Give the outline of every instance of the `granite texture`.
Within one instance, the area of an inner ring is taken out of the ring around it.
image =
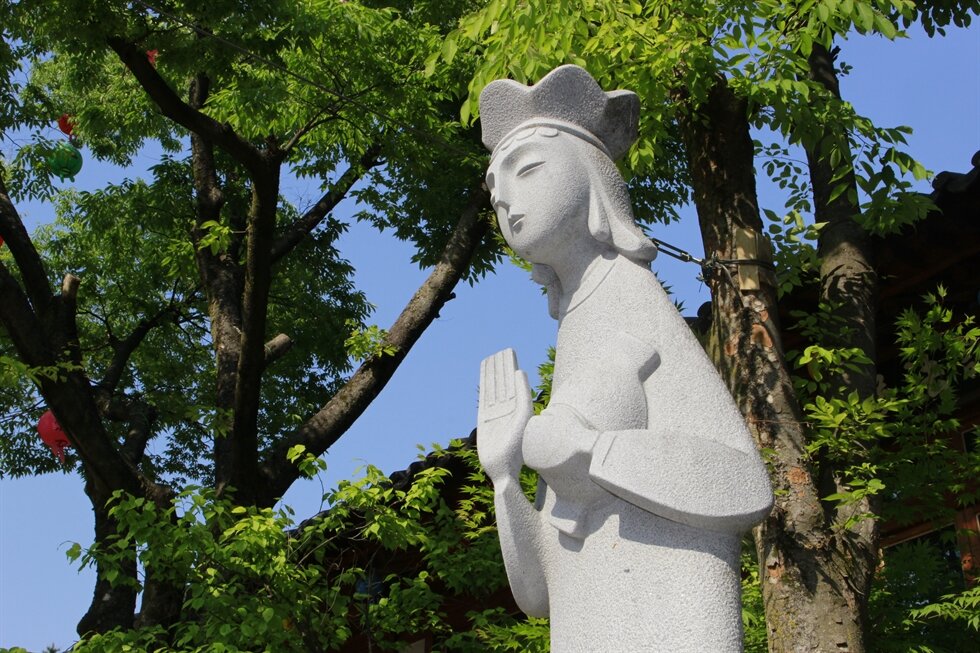
[[[634,224],[625,185],[613,162],[635,140],[639,105],[633,92],[604,93],[586,71],[564,65],[530,88],[505,79],[489,84],[480,97],[485,144],[494,152],[486,178],[503,235],[515,252],[533,263],[533,277],[548,288],[549,311],[559,322],[551,404],[541,415],[533,416],[528,383],[511,349],[484,359],[481,369],[477,448],[483,465],[494,484],[499,534],[508,575],[517,604],[530,615],[551,617],[552,651],[643,651],[719,653],[741,650],[739,554],[741,535],[769,512],[773,500],[767,473],[731,396],[692,333],[648,267],[657,250]],[[542,481],[534,505],[522,495],[517,475],[524,464],[538,471]]]

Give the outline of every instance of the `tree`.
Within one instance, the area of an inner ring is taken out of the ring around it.
[[[898,438],[894,430],[869,428],[865,418],[875,409],[884,420],[897,418],[894,394],[876,394],[874,301],[877,285],[867,240],[920,218],[928,204],[910,192],[907,176],[922,178],[926,172],[903,150],[904,130],[876,127],[840,98],[834,40],[853,31],[897,38],[902,27],[919,20],[930,32],[969,23],[978,3],[841,2],[745,3],[720,2],[590,3],[517,2],[501,0],[465,18],[442,52],[445,61],[461,50],[481,56],[462,117],[476,116],[478,93],[489,80],[506,75],[528,84],[562,62],[587,67],[604,88],[628,88],[639,92],[644,110],[640,138],[625,162],[641,216],[650,216],[656,198],[677,187],[696,204],[705,251],[706,279],[712,290],[712,323],[708,348],[769,462],[777,498],[775,511],[754,533],[761,572],[770,651],[865,649],[868,597],[877,563],[882,481],[896,471],[885,444]],[[822,320],[807,331],[808,346],[802,353],[784,351],[778,296],[811,280],[819,285],[819,299],[809,310]],[[757,206],[755,171],[757,161],[788,192],[785,217]],[[751,128],[766,130],[769,143],[753,141]],[[794,163],[789,147],[803,150],[806,166]],[[777,247],[775,260],[764,243],[767,230]],[[802,367],[809,378],[794,379],[795,367]]]
[[[453,99],[467,66],[444,67],[436,76],[423,77],[423,64],[466,3],[219,2],[203,7],[181,2],[66,2],[0,2],[3,21],[0,131],[31,130],[69,113],[76,134],[95,157],[127,166],[137,152],[159,152],[150,180],[129,180],[90,194],[55,193],[44,161],[54,144],[40,137],[0,164],[0,233],[8,249],[0,256],[0,349],[6,410],[17,417],[5,423],[0,469],[14,475],[52,471],[57,467],[31,434],[40,403],[50,408],[68,435],[94,511],[97,548],[120,541],[112,497],[133,496],[178,521],[170,506],[187,484],[204,484],[243,507],[269,508],[302,473],[286,454],[298,445],[314,456],[326,452],[381,390],[461,279],[475,280],[497,259],[482,211],[487,205],[475,132],[459,124]],[[346,226],[331,213],[345,199],[362,201],[361,218],[417,244],[419,262],[434,269],[396,321],[387,331],[364,324],[370,308],[350,281],[351,269],[334,246]],[[129,542],[111,576],[101,557],[92,605],[79,625],[79,633],[172,624],[181,612],[183,587],[151,567],[138,585],[134,545]],[[15,205],[24,197],[56,200],[58,224],[30,236]],[[279,186],[287,173],[321,180],[323,195],[303,211],[282,197]],[[141,590],[143,607],[134,622],[135,600]]]

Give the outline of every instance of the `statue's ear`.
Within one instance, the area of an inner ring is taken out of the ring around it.
[[[610,223],[611,238],[616,247],[625,255],[635,259],[650,261],[656,256],[657,250],[655,246],[631,218],[628,223],[624,220],[614,219]]]
[[[611,239],[610,225],[601,191],[598,184],[593,184],[590,190],[590,202],[588,218],[588,227],[591,234],[598,242],[609,243]]]

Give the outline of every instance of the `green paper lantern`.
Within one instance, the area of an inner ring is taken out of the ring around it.
[[[74,182],[74,177],[80,170],[83,163],[83,159],[80,151],[68,142],[61,142],[54,149],[46,160],[51,172],[61,180],[68,179]]]

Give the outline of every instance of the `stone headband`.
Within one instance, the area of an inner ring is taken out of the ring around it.
[[[524,131],[534,129],[533,133],[537,133],[547,137],[557,136],[558,132],[567,133],[587,142],[600,150],[604,154],[612,160],[612,156],[607,147],[593,134],[578,125],[555,119],[543,118],[533,118],[517,126],[501,139],[491,154],[491,162],[516,140],[518,141],[531,136],[531,132],[525,136],[519,135]],[[545,132],[535,128],[552,129],[551,133]]]

